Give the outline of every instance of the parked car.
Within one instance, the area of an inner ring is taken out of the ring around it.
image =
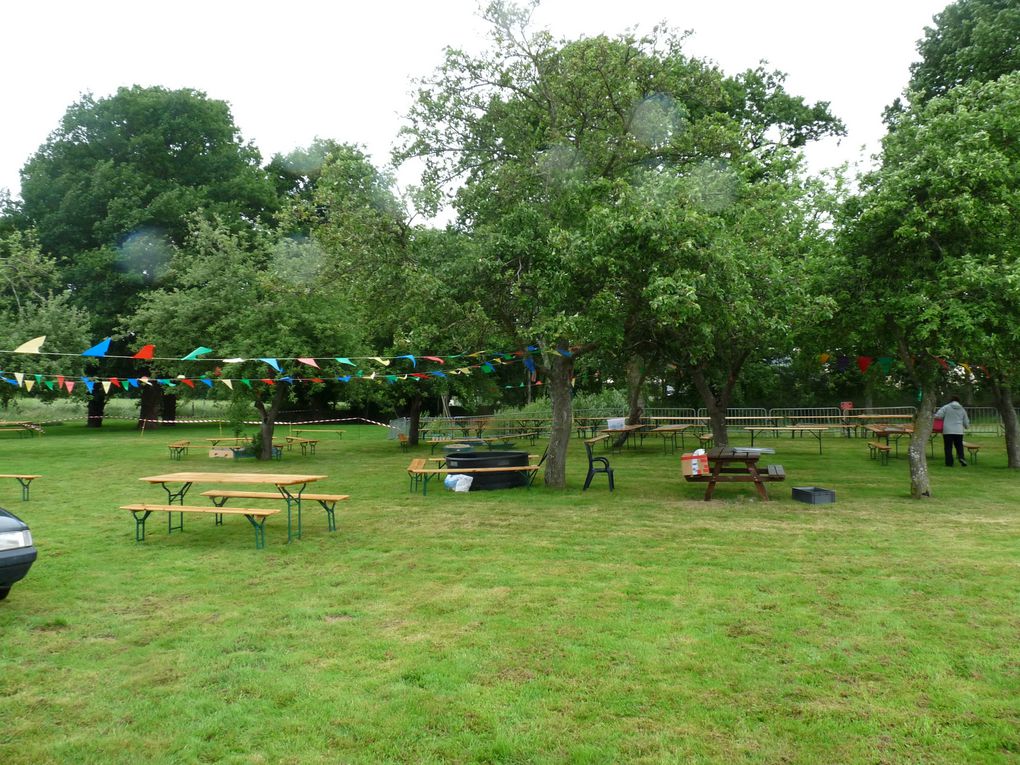
[[[6,598],[13,584],[25,577],[37,556],[29,527],[15,515],[0,507],[0,600]]]

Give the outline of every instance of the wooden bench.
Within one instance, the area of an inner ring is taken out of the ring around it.
[[[696,435],[703,448],[711,448],[713,444],[714,440],[714,436],[712,432],[707,432]]]
[[[316,445],[320,441],[317,439],[300,438],[295,436],[287,436],[286,439],[288,449],[292,448],[295,444],[300,446],[302,455],[303,456],[307,453],[314,454]]]
[[[887,464],[892,447],[890,445],[875,441],[869,441],[867,444],[871,459],[875,459],[881,456],[881,464]]]
[[[183,455],[187,454],[190,447],[190,441],[186,440],[179,440],[168,444],[169,455],[171,459],[180,461]]]
[[[23,425],[19,425],[17,426],[12,426],[0,427],[0,432],[17,432],[20,437],[30,436],[34,436],[37,431],[31,427]]]
[[[145,523],[151,512],[168,512],[168,534],[175,530],[183,530],[183,513],[214,514],[216,525],[222,525],[223,514],[242,515],[249,520],[255,531],[256,549],[263,549],[265,542],[264,524],[267,517],[279,513],[279,509],[233,508],[225,508],[202,506],[143,504],[130,504],[119,508],[132,512],[136,522],[136,543],[145,539]],[[172,513],[179,513],[178,523],[174,526]]]
[[[963,446],[968,450],[968,454],[971,460],[976,463],[981,445],[970,442],[963,441]]]
[[[0,478],[14,478],[21,484],[22,490],[22,501],[29,501],[29,488],[32,480],[43,476],[40,475],[25,474],[0,474]]]
[[[529,473],[526,486],[529,490],[540,465],[492,467],[484,468],[430,468],[425,466],[425,460],[421,460],[421,466],[415,464],[419,460],[414,460],[408,468],[408,473],[412,479],[414,489],[421,483],[424,497],[427,493],[427,487],[430,479],[437,476],[454,474],[461,475],[470,475],[505,472],[516,472]]]
[[[610,439],[612,437],[608,434],[604,434],[587,439],[584,439],[583,443],[587,444],[593,447],[599,443],[605,443],[608,449]]]
[[[426,468],[426,458],[418,458],[412,460],[407,469],[410,481],[409,486],[410,491],[417,491],[418,484],[421,480],[421,471]]]
[[[319,434],[332,433],[337,435],[338,439],[342,439],[343,433],[346,432],[342,429],[292,429],[294,434],[308,433],[315,434]]]
[[[288,505],[288,520],[292,502],[289,498],[278,492],[268,492],[229,490],[214,490],[203,491],[201,495],[211,498],[216,508],[223,508],[228,499],[236,498],[245,499],[258,499],[282,501],[286,501]],[[306,492],[300,495],[300,500],[316,500],[327,513],[327,519],[328,531],[336,532],[335,512],[335,506],[337,502],[349,499],[349,495],[310,493]],[[297,502],[298,513],[297,536],[301,537],[301,503]]]
[[[409,439],[407,435],[403,433],[398,433],[398,439],[399,445],[402,449],[406,450],[409,445]]]

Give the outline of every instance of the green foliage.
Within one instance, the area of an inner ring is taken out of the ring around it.
[[[908,92],[912,104],[919,106],[936,97],[947,95],[951,89],[964,84],[994,80],[1004,74],[1020,71],[1020,8],[1014,0],[956,0],[935,17],[935,27],[927,27],[917,47],[922,59],[911,66],[911,78]]]
[[[37,227],[44,250],[66,261],[84,252],[118,244],[126,234],[150,227],[179,245],[186,237],[188,216],[200,208],[235,221],[241,214],[255,220],[276,207],[276,195],[259,165],[260,157],[254,146],[242,142],[227,104],[194,90],[134,87],[120,88],[114,96],[97,99],[88,94],[69,108],[60,125],[22,169],[23,214]]]

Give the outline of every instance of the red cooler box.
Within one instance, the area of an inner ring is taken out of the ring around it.
[[[692,477],[704,475],[709,473],[707,455],[696,455],[692,453],[682,455],[681,459],[682,471],[682,475],[686,477]]]

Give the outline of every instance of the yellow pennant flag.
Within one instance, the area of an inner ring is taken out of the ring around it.
[[[105,393],[109,393],[111,386],[111,382],[109,381],[102,381],[102,385],[104,392]]]
[[[14,350],[15,353],[40,353],[40,348],[47,336],[40,336],[24,343]]]
[[[823,364],[827,363],[831,357],[831,355],[827,353],[819,354],[819,363]]]
[[[390,365],[390,361],[389,359],[385,359],[381,357],[372,357],[373,359],[374,360],[381,364],[385,366],[389,366]]]
[[[34,386],[35,385],[35,381],[30,379],[29,380],[25,380],[25,386],[26,390],[30,392]]]
[[[233,390],[233,386],[232,381],[231,379],[222,379],[221,382],[227,387],[232,390]]]

